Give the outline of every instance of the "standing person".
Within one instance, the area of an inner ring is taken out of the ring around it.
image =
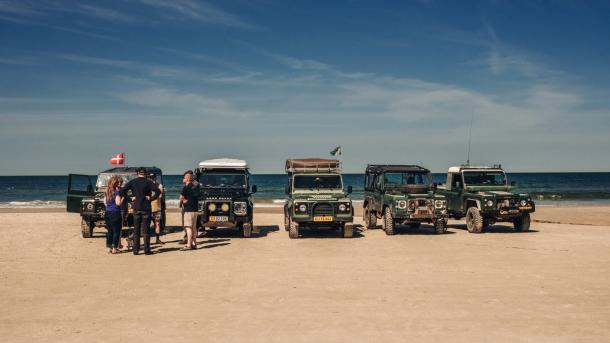
[[[198,209],[199,189],[198,185],[193,180],[193,175],[192,171],[188,171],[183,174],[183,180],[184,186],[180,193],[180,202],[184,210],[184,225],[187,236],[186,244],[183,250],[192,250],[197,248],[197,244],[196,240],[197,236],[197,225]]]
[[[159,244],[161,245],[166,244],[160,240],[161,229],[162,211],[162,203],[161,203],[164,192],[163,186],[156,181],[156,175],[154,172],[150,172],[148,178],[154,183],[155,183],[161,192],[160,196],[155,200],[151,202],[151,206],[152,220],[155,227],[156,240],[154,244]]]
[[[133,254],[138,256],[140,248],[140,235],[144,235],[144,254],[148,255],[152,254],[150,247],[150,238],[148,232],[150,227],[151,215],[151,201],[155,201],[160,196],[161,192],[157,185],[146,178],[146,169],[140,166],[137,170],[137,178],[130,181],[121,189],[121,196],[125,197],[130,189],[134,198],[132,205],[134,211],[133,215],[134,227]]]
[[[123,179],[120,176],[116,175],[110,178],[104,197],[105,211],[105,221],[108,232],[107,235],[106,244],[109,249],[109,253],[114,254],[119,253],[119,248],[122,225],[121,205],[124,199],[120,195],[120,187]]]

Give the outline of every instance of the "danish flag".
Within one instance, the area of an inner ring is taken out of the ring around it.
[[[109,160],[109,163],[112,165],[124,165],[125,161],[124,153],[119,153]]]

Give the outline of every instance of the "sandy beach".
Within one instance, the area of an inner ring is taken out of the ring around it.
[[[610,231],[608,206],[539,206],[529,233],[514,233],[509,226],[497,225],[481,235],[468,234],[462,222],[450,221],[449,233],[436,237],[428,225],[418,230],[405,229],[398,235],[389,238],[380,230],[359,231],[354,239],[340,239],[336,234],[312,233],[291,241],[282,226],[282,216],[277,209],[258,209],[254,221],[260,232],[255,239],[241,239],[234,231],[215,231],[200,239],[199,251],[179,252],[179,213],[169,213],[169,224],[175,232],[164,237],[168,244],[154,248],[154,256],[107,255],[103,230],[97,229],[94,239],[80,238],[78,215],[60,211],[0,210],[0,336],[6,342],[54,341],[71,342],[147,341],[156,342],[185,341],[224,342],[403,342],[407,341],[566,342],[598,342],[610,340]]]

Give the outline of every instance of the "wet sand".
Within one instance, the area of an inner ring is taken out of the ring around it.
[[[0,211],[0,337],[7,342],[53,341],[70,342],[144,341],[267,342],[403,342],[407,341],[494,342],[602,342],[610,339],[610,242],[609,206],[538,207],[530,233],[514,233],[509,226],[497,225],[481,235],[468,234],[462,222],[450,221],[449,233],[437,237],[427,225],[418,230],[407,229],[390,238],[380,230],[359,231],[354,239],[340,239],[336,233],[310,233],[291,241],[282,226],[281,209],[258,209],[254,223],[261,232],[256,238],[242,239],[233,231],[215,231],[200,240],[199,251],[179,252],[179,213],[171,212],[168,223],[175,232],[164,237],[168,244],[154,247],[154,256],[107,255],[103,230],[97,229],[93,239],[80,238],[79,215],[62,212]]]

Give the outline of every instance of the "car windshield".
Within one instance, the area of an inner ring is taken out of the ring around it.
[[[342,183],[340,175],[298,175],[294,177],[294,189],[342,189]]]
[[[412,186],[430,185],[430,177],[428,173],[420,172],[385,172],[384,175],[384,183],[386,187]]]
[[[246,188],[246,179],[245,174],[241,173],[202,173],[199,178],[199,181],[202,187],[211,188]]]
[[[502,172],[497,171],[491,172],[481,171],[463,172],[464,180],[464,184],[472,186],[502,186],[506,185],[506,175]]]
[[[98,175],[96,186],[99,190],[99,188],[104,188],[107,186],[108,182],[112,176],[117,175],[119,175],[123,180],[123,185],[124,185],[129,181],[137,177],[136,173],[132,174],[119,174],[107,173],[103,173]]]

